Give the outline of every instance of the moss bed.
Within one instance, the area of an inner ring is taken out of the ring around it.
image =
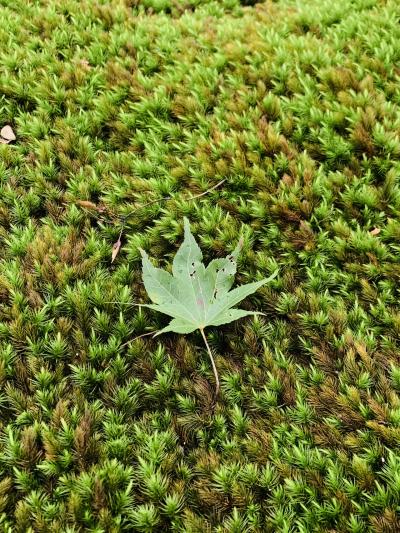
[[[400,25],[398,0],[279,0],[274,2],[183,0],[0,0],[0,127],[10,125],[17,140],[0,146],[0,522],[1,532],[180,532],[184,533],[311,532],[400,532]],[[165,316],[131,304],[148,301],[142,284],[139,246],[167,269],[183,237],[183,217],[188,217],[207,261],[231,252],[241,234],[245,239],[236,282],[247,283],[280,271],[274,281],[246,300],[244,305],[265,315],[207,331],[221,378],[221,394],[215,403],[213,374],[200,334],[129,340],[167,324]],[[111,264],[112,247],[120,235],[122,247]]]

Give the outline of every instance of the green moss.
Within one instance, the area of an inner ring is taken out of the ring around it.
[[[400,354],[400,312],[399,303],[400,169],[398,64],[400,45],[397,2],[372,0],[243,2],[236,0],[186,0],[25,2],[1,2],[0,55],[0,128],[9,123],[17,136],[16,142],[0,146],[0,525],[2,531],[116,531],[238,532],[301,531],[386,532],[399,530]],[[250,306],[266,315],[208,332],[221,378],[221,396],[214,404],[211,370],[199,336],[130,339],[166,325],[162,316],[131,305],[146,298],[141,280],[139,247],[145,248],[167,269],[181,241],[183,216],[188,216],[207,260],[230,253],[240,232],[245,238],[237,281],[245,283],[280,269],[279,277],[253,297]],[[110,252],[122,229],[122,249],[112,265]],[[194,200],[189,199],[223,181],[223,185]]]

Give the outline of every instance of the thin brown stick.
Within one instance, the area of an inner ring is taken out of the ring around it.
[[[212,191],[221,186],[221,185],[227,181],[227,178],[225,178],[212,187],[208,189],[202,193],[198,194],[194,196],[189,197],[188,199],[191,200],[198,198],[199,198],[208,194]]]
[[[148,206],[153,204],[168,200],[172,198],[172,196],[168,196],[157,199],[148,202],[142,205],[141,205],[134,210],[133,210],[123,217],[126,218],[130,216],[130,215],[135,213],[137,210]]]
[[[138,339],[151,335],[153,335],[158,332],[151,331],[153,332],[148,332],[140,335],[126,342],[121,345],[120,344],[120,348],[124,347]]]
[[[153,204],[158,203],[169,200],[173,198],[172,196],[168,196],[157,199],[148,202],[140,206],[129,212],[128,213],[127,215],[123,215],[122,218],[126,220],[128,218],[132,215],[138,210]],[[208,194],[212,191],[219,187],[228,180],[225,178],[219,182],[205,191],[199,194],[192,196],[189,197],[188,200],[191,200],[199,198],[204,196]]]
[[[158,203],[169,200],[173,198],[173,196],[168,196],[152,200],[142,205],[141,205],[130,211],[125,215],[114,215],[105,207],[98,207],[93,203],[93,207],[89,208],[84,205],[83,201],[78,201],[77,204],[83,209],[88,212],[92,211],[96,211],[100,213],[108,213],[110,217],[115,216],[118,218],[122,219],[122,223],[121,230],[117,242],[121,240],[124,229],[125,229],[126,219],[138,211],[138,210],[153,204]],[[228,180],[224,178],[216,184],[205,191],[196,195],[188,197],[187,200],[192,200],[203,197],[219,187]],[[64,207],[68,205],[67,203],[63,203]],[[91,204],[92,202],[86,202]]]
[[[120,251],[122,242],[122,238],[125,228],[127,220],[131,215],[135,214],[138,210],[153,204],[162,202],[174,198],[171,196],[167,196],[161,198],[150,201],[132,210],[127,214],[120,217],[122,222],[121,227],[117,241],[113,245],[113,250],[111,259],[111,263],[113,263]],[[205,191],[199,194],[189,197],[188,200],[192,200],[203,197],[220,186],[227,181],[227,178],[224,178],[216,184]]]
[[[217,397],[219,392],[220,386],[220,384],[217,370],[214,359],[203,328],[199,328],[204,341],[210,358],[215,378],[216,382],[215,398],[216,397]]]

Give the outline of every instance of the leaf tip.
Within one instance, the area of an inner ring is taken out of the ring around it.
[[[190,223],[188,218],[186,217],[184,217],[184,230],[185,234],[192,232],[190,230]]]
[[[279,268],[278,268],[267,278],[266,278],[263,280],[264,284],[265,284],[271,281],[277,277],[279,273]]]

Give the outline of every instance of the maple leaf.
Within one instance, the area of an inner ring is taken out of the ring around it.
[[[171,323],[154,335],[169,332],[174,332],[182,334],[187,334],[199,329],[205,342],[212,363],[217,385],[217,394],[219,389],[219,380],[212,354],[203,330],[207,327],[226,324],[249,315],[255,315],[261,313],[234,308],[238,303],[274,278],[278,274],[277,270],[268,278],[231,289],[236,271],[237,261],[243,243],[241,239],[234,251],[225,258],[213,259],[206,268],[202,261],[202,253],[190,230],[190,223],[185,217],[184,222],[184,240],[174,258],[172,268],[172,275],[168,272],[153,265],[144,250],[140,250],[142,257],[142,268],[144,285],[152,304],[142,304],[147,307],[172,317]]]

